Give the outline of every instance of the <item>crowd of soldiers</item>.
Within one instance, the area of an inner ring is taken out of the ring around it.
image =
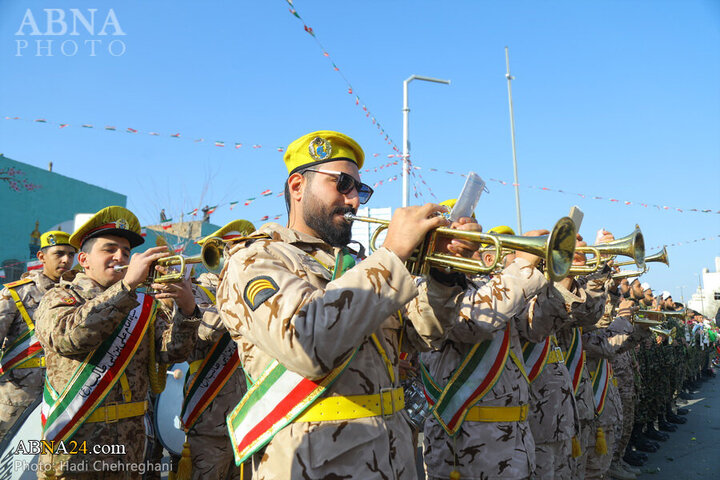
[[[491,275],[435,267],[413,276],[405,265],[427,233],[441,226],[474,233],[483,229],[472,216],[450,222],[445,215],[454,201],[396,209],[382,246],[367,256],[350,248],[350,215],[371,198],[373,190],[359,180],[365,154],[354,140],[338,132],[320,131],[301,136],[286,149],[288,226],[268,223],[257,230],[246,220],[236,220],[198,242],[220,244],[225,260],[221,274],[181,275],[170,283],[157,278],[172,270],[160,260],[170,254],[163,246],[132,255],[131,250],[144,242],[138,220],[128,209],[112,206],[98,212],[71,235],[56,230],[42,235],[39,256],[44,268],[6,285],[0,298],[0,338],[4,339],[0,370],[0,438],[5,444],[28,408],[41,397],[42,437],[54,445],[41,451],[38,478],[95,479],[160,478],[162,450],[146,425],[155,399],[163,390],[169,364],[189,362],[179,419],[187,438],[182,450],[172,457],[170,478],[185,479],[565,479],[634,478],[639,467],[689,412],[675,405],[676,396],[686,397],[704,376],[714,375],[710,361],[716,342],[716,326],[672,299],[667,291],[656,297],[648,284],[619,278],[610,260],[593,273],[550,281],[542,270],[545,259],[524,250],[500,253],[463,238],[442,238],[434,248],[444,255],[498,266]],[[420,390],[426,407],[412,410],[405,394]],[[488,232],[513,236],[511,228],[499,225]],[[602,230],[597,243],[611,242],[614,235]],[[572,264],[584,266],[588,259],[577,251]],[[550,233],[545,229],[525,233],[532,238]],[[121,453],[96,446],[124,446]],[[423,468],[417,467],[420,445]]]

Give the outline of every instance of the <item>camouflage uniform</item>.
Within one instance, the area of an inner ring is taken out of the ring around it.
[[[36,313],[36,331],[47,358],[47,380],[56,391],[61,392],[74,372],[91,351],[97,348],[138,303],[134,292],[122,280],[105,289],[83,273],[79,273],[72,282],[61,280],[60,284],[45,295]],[[119,420],[113,423],[84,423],[71,439],[79,443],[87,441],[88,455],[41,455],[39,469],[47,469],[51,461],[59,478],[86,478],[90,479],[115,478],[140,478],[136,472],[110,472],[109,464],[137,465],[143,462],[145,451],[145,434],[143,415]],[[125,371],[131,394],[131,402],[144,401],[148,391],[149,340],[155,341],[157,362],[166,364],[185,360],[196,340],[199,316],[197,308],[192,317],[184,317],[176,307],[173,315],[159,307],[155,323],[155,339],[145,335]],[[123,394],[122,381],[118,381],[110,391],[99,408],[112,403],[128,403]],[[90,448],[96,445],[125,445],[125,455],[90,454]],[[72,473],[73,468],[83,470],[87,473]]]
[[[240,471],[235,465],[232,446],[229,438],[225,419],[245,393],[247,389],[245,375],[239,366],[218,394],[199,417],[187,434],[192,458],[194,480],[209,480],[238,479]],[[213,301],[202,288],[194,286],[195,302],[203,313],[203,319],[198,330],[198,341],[188,360],[191,366],[191,371],[198,366],[210,352],[211,348],[220,338],[226,332]],[[214,294],[218,284],[218,276],[206,273],[198,277],[198,283]],[[186,386],[190,383],[195,376],[195,372],[188,375]]]
[[[617,388],[617,380],[613,378],[609,383],[604,408],[601,414],[596,417],[595,430],[590,436],[590,443],[587,448],[589,452],[586,469],[586,478],[602,478],[609,468],[612,460],[617,426],[622,424],[622,404]],[[598,323],[601,328],[583,334],[584,348],[587,354],[587,366],[589,371],[595,372],[601,359],[607,359],[612,361],[616,355],[625,352],[642,339],[644,335],[641,329],[635,329],[626,317],[616,317],[610,325],[604,328],[606,321]],[[595,442],[598,427],[603,429],[606,441],[608,454],[599,455],[595,449]]]
[[[252,238],[232,247],[218,290],[218,308],[225,325],[238,345],[244,370],[249,377],[257,379],[274,359],[305,378],[320,379],[346,360],[357,348],[357,352],[345,370],[326,390],[325,397],[378,394],[382,389],[399,387],[398,342],[403,332],[403,350],[412,345],[428,348],[441,338],[457,316],[457,300],[462,293],[462,288],[442,285],[431,277],[418,285],[401,260],[389,250],[381,248],[333,281],[328,266],[334,265],[338,251],[315,237],[268,222]],[[360,479],[414,479],[417,475],[410,427],[403,412],[390,415],[318,422],[294,422],[283,428],[253,458],[253,477],[263,479],[315,478]],[[258,303],[245,300],[244,290],[259,277],[270,278],[276,286],[271,296]],[[376,335],[389,360],[395,381],[391,381],[388,367],[369,336]],[[395,313],[407,306],[402,325]]]
[[[589,298],[584,302],[585,308],[583,312],[572,312],[573,323],[559,329],[555,335],[566,359],[572,341],[574,328],[584,328],[592,326],[599,320],[603,313],[606,300],[606,276],[602,274],[576,278],[576,281]],[[577,414],[575,430],[580,446],[581,453],[579,457],[570,459],[570,465],[572,473],[572,478],[581,479],[585,478],[585,467],[587,459],[587,447],[590,442],[590,437],[594,427],[594,407],[592,389],[587,363],[582,369],[578,387],[575,397]]]
[[[0,381],[0,440],[3,439],[16,420],[24,411],[42,392],[45,368],[41,367],[26,368],[16,367]],[[21,315],[7,287],[0,292],[0,344],[5,348],[27,331],[28,327]],[[43,274],[42,270],[24,273],[21,279],[29,279],[33,281],[14,288],[31,319],[44,294],[57,283]],[[42,358],[42,353],[35,357]]]
[[[541,373],[531,384],[531,393],[530,426],[536,445],[536,466],[534,474],[535,479],[568,479],[572,477],[572,439],[580,434],[578,413],[576,401],[572,388],[572,379],[562,358],[559,362],[548,363]],[[565,315],[562,322],[555,321],[552,330],[556,332],[579,319],[584,319],[588,322],[596,318],[598,305],[602,302],[602,290],[588,293],[586,289],[574,284],[573,293],[556,284],[557,289],[563,294],[566,310],[570,315]],[[551,338],[551,347],[556,345],[557,339],[554,334]]]

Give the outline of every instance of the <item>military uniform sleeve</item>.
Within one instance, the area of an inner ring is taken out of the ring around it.
[[[391,251],[381,248],[337,279],[328,283],[322,288],[312,284],[305,271],[297,271],[298,255],[285,243],[259,241],[237,251],[230,258],[218,290],[218,309],[228,330],[235,339],[242,336],[289,369],[307,378],[321,378],[342,362],[374,331],[389,317],[395,313],[418,294],[417,287],[402,261]]]
[[[87,353],[97,348],[138,304],[135,293],[127,287],[124,281],[120,281],[92,299],[86,301],[83,297],[73,290],[71,284],[55,287],[46,293],[35,313],[36,333],[40,342],[44,349],[52,350],[65,356]]]
[[[202,316],[198,329],[198,342],[205,344],[214,344],[226,331],[216,307],[201,288],[194,286],[193,288],[195,296],[195,300]]]
[[[6,338],[11,325],[15,318],[19,313],[7,287],[3,288],[0,294],[0,347],[2,347]]]
[[[464,286],[447,286],[430,277],[426,279],[417,279],[418,285],[418,296],[411,301],[406,307],[406,316],[408,321],[404,323],[407,351],[426,351],[440,346],[448,331],[457,321],[462,298],[465,290]]]
[[[197,340],[198,330],[202,314],[197,306],[192,315],[186,318],[175,305],[171,318],[165,310],[159,311],[156,320],[155,336],[157,356],[158,363],[170,364],[185,361],[191,353]],[[167,321],[169,316],[172,321]]]
[[[456,342],[474,344],[491,338],[496,332],[505,328],[506,324],[516,316],[521,315],[529,300],[547,287],[547,282],[541,272],[524,259],[517,258],[497,276],[473,286],[467,290],[463,299],[457,323],[448,334],[449,338]]]
[[[581,327],[589,327],[597,323],[604,313],[607,296],[608,279],[606,274],[599,274],[576,278],[573,283],[574,283],[578,297],[580,298],[584,297],[584,301],[573,301],[571,304],[571,312],[576,326]]]

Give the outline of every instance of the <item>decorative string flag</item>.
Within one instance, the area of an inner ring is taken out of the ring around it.
[[[619,205],[630,206],[640,206],[646,208],[652,207],[661,211],[672,211],[682,213],[692,212],[693,213],[720,214],[720,210],[692,208],[681,208],[664,205],[623,200],[614,197],[596,196],[588,194],[573,192],[555,188],[522,184],[517,184],[493,178],[488,178],[488,180],[504,186],[521,186],[530,189],[536,189],[542,191],[559,193],[567,195],[579,196],[585,198],[596,200],[605,200]],[[467,177],[464,173],[434,168],[425,168],[415,165],[411,168],[415,170],[420,170],[424,169],[431,172],[436,172]]]
[[[289,12],[299,20],[303,24],[303,28],[314,40],[318,46],[323,56],[327,58],[335,72],[337,72],[346,84],[348,95],[354,95],[355,105],[359,107],[362,103],[362,109],[365,116],[372,121],[381,137],[384,137],[384,141],[391,146],[394,151],[400,153],[400,150],[395,143],[389,136],[381,124],[371,112],[366,105],[355,92],[355,90],[349,80],[340,69],[337,64],[319,40],[313,28],[306,24],[306,23],[295,7],[292,0],[285,0],[289,6]]]
[[[43,123],[51,125],[58,125],[60,129],[70,126],[69,124],[52,122],[44,119],[39,119],[30,122],[35,123]],[[27,120],[17,116],[3,116],[5,120]],[[144,133],[129,127],[124,132],[133,134]],[[223,147],[227,144],[223,141],[215,141],[214,146]],[[386,156],[389,158],[400,158],[403,156],[400,153],[396,154],[390,154]],[[180,133],[175,133],[167,136],[174,138],[183,138]],[[153,136],[162,136],[159,132],[151,131],[146,134]],[[252,147],[255,151],[264,147],[260,144],[253,144]],[[239,149],[243,147],[243,143],[235,142],[234,145],[235,149]],[[81,127],[90,129],[94,129],[94,126],[90,124],[82,124]],[[275,150],[280,153],[284,153],[284,147],[276,147]],[[204,142],[204,138],[197,138],[192,141],[198,143]],[[102,131],[117,131],[116,127],[106,128]],[[379,157],[380,153],[373,153],[372,157]],[[370,168],[363,171],[369,172]]]

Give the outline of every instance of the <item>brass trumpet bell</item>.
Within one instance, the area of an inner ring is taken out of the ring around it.
[[[502,260],[503,249],[521,250],[538,256],[546,262],[545,272],[552,281],[559,281],[565,277],[571,265],[575,249],[576,229],[574,222],[568,217],[563,217],[558,221],[549,235],[532,237],[464,231],[443,227],[431,230],[405,264],[413,275],[423,275],[429,272],[430,267],[448,268],[452,270],[472,274],[493,272]],[[435,252],[435,247],[439,238],[461,239],[490,245],[496,257],[493,265],[485,265],[481,260],[456,257],[452,255]],[[344,216],[350,221],[361,221],[380,225],[373,233],[370,239],[370,246],[374,251],[378,248],[376,244],[379,233],[388,228],[390,221],[369,217],[361,217],[349,213]]]
[[[645,258],[645,263],[657,262],[667,264],[665,265],[669,266],[669,262],[668,255],[666,247],[663,247],[660,251],[646,257]],[[615,266],[626,266],[635,263],[634,261],[628,261],[624,262],[616,263]]]
[[[221,272],[225,262],[223,252],[225,244],[224,240],[218,237],[211,237],[206,240],[202,246],[201,253],[195,256],[190,256],[176,255],[165,257],[160,259],[151,266],[147,279],[143,283],[147,288],[153,283],[171,283],[180,282],[185,278],[187,271],[187,265],[196,264],[202,264],[209,272],[217,274]],[[169,273],[161,274],[154,268],[157,265],[168,267],[180,265],[179,269],[173,271]],[[117,271],[121,271],[127,269],[127,265],[113,267]],[[163,240],[156,241],[157,246],[163,246],[168,244]]]
[[[151,283],[169,283],[180,282],[185,278],[187,265],[192,264],[202,264],[210,273],[219,273],[222,269],[224,265],[223,248],[224,250],[224,242],[221,238],[215,237],[211,237],[204,242],[200,254],[188,257],[181,255],[176,255],[162,258],[158,260],[156,264],[167,267],[179,265],[179,269],[170,273],[157,275],[152,279]]]
[[[632,258],[634,263],[643,271],[645,267],[645,251],[644,238],[638,224],[635,229],[631,234],[611,242],[584,247],[578,247],[577,251],[583,253],[590,253],[594,255],[594,258],[587,262],[591,265],[579,266],[574,266],[570,268],[570,274],[575,275],[592,273],[602,268],[604,262],[618,255],[626,256]]]

